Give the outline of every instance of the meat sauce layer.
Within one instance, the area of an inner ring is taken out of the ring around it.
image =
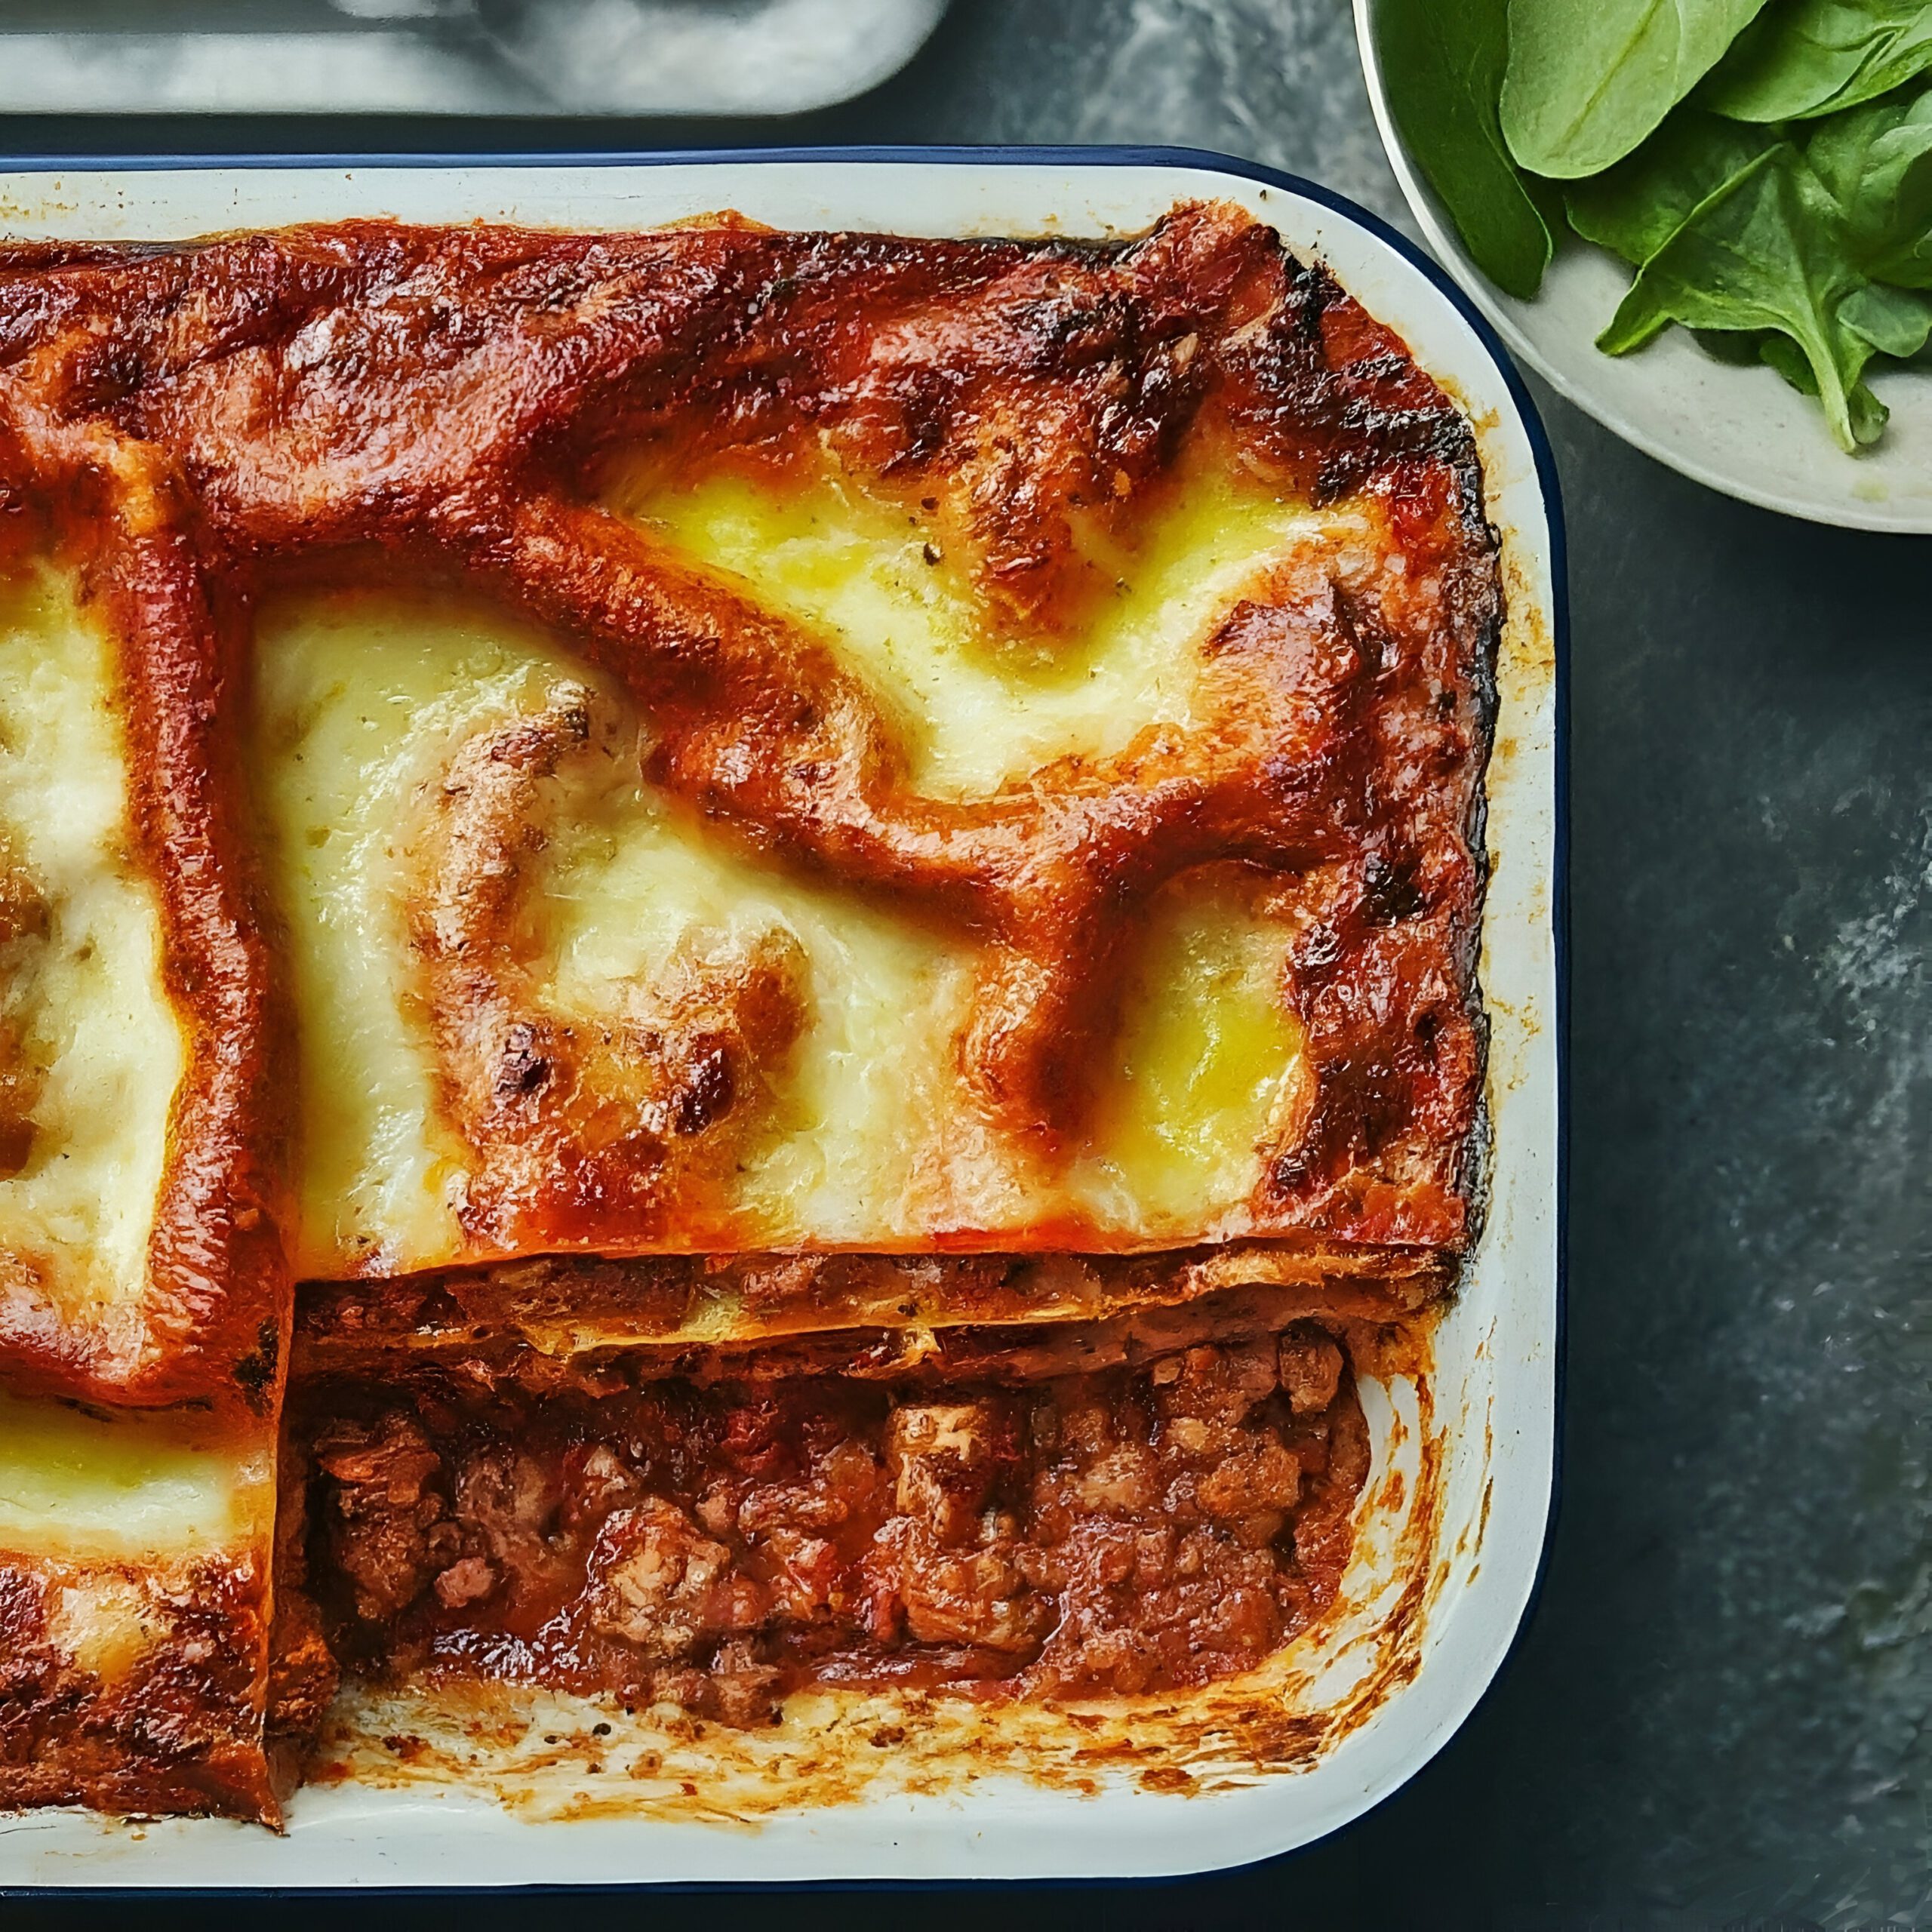
[[[1369,1466],[1368,1438],[1343,1348],[1322,1327],[1300,1321],[1283,1332],[1188,1346],[1144,1365],[1022,1385],[889,1386],[835,1375],[721,1383],[638,1379],[634,1359],[577,1371],[575,1387],[526,1390],[455,1367],[419,1371],[401,1385],[340,1377],[306,1388],[292,1424],[306,1475],[306,1589],[337,1665],[376,1679],[478,1675],[673,1706],[741,1725],[773,1720],[787,1693],[814,1683],[954,1688],[988,1696],[1133,1694],[1198,1684],[1258,1665],[1332,1601],[1349,1552],[1353,1509]]]

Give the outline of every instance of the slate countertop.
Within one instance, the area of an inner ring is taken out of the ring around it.
[[[1838,532],[1779,519],[1678,479],[1540,390],[1565,489],[1571,557],[1573,856],[1571,1276],[1565,1494],[1542,1604],[1513,1665],[1467,1728],[1402,1795],[1325,1845],[1231,1877],[1106,1894],[817,1894],[785,1903],[666,1900],[616,1908],[626,1920],[966,1925],[1034,1924],[1605,1927],[1932,1924],[1932,541]],[[780,124],[18,122],[0,125],[0,147],[21,153],[271,148],[654,146],[805,141],[1156,142],[1215,148],[1314,177],[1412,230],[1371,126],[1344,0],[957,0],[932,44],[898,79],[846,109]],[[14,1906],[9,1925],[85,1923],[77,1907]],[[494,1926],[552,1913],[475,1901],[465,1913]],[[376,1924],[416,1923],[420,1909],[371,1901],[352,1909]],[[204,1905],[143,1909],[150,1925],[205,1921]],[[336,1924],[340,1908],[276,1910]]]

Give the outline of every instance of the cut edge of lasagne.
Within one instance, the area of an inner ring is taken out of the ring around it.
[[[265,1739],[276,1495],[275,1427],[262,1423],[248,1438],[203,1411],[103,1411],[45,1399],[0,1395],[0,1804],[82,1803],[114,1812],[214,1811],[273,1822],[280,1817]]]

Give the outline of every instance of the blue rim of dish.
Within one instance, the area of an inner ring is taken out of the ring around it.
[[[1549,540],[1552,642],[1554,664],[1552,932],[1556,1013],[1556,1216],[1551,1475],[1543,1538],[1531,1584],[1509,1644],[1469,1709],[1387,1790],[1354,1817],[1312,1839],[1243,1863],[1120,1879],[1058,1877],[989,1881],[875,1878],[668,1881],[515,1888],[525,1899],[551,1890],[580,1894],[635,1891],[726,1891],[995,1889],[1179,1884],[1298,1858],[1352,1830],[1405,1788],[1475,1718],[1516,1661],[1540,1607],[1564,1489],[1567,1331],[1569,1163],[1569,642],[1566,528],[1557,463],[1542,417],[1507,347],[1470,297],[1431,255],[1381,217],[1327,186],[1256,162],[1206,149],[1158,145],[856,145],[645,150],[303,153],[0,157],[0,171],[56,172],[331,169],[569,168],[820,162],[1200,168],[1257,182],[1323,206],[1372,235],[1422,275],[1449,302],[1479,342],[1500,374],[1531,448]],[[309,1898],[421,1894],[500,1896],[504,1887],[168,1887],[174,1897],[266,1896]],[[151,1887],[0,1886],[0,1897],[151,1896]]]

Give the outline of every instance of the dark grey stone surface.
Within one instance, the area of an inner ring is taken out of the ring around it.
[[[1667,472],[1546,395],[1569,513],[1572,612],[1571,1263],[1564,1496],[1543,1600],[1517,1659],[1470,1725],[1405,1792],[1337,1839],[1293,1859],[1185,1886],[1093,1894],[892,1894],[625,1905],[624,1918],[697,1925],[723,1915],[845,1924],[1478,1927],[1932,1924],[1932,542],[1822,531],[1727,502]],[[1344,0],[958,0],[914,68],[862,103],[801,124],[609,128],[491,123],[460,133],[472,147],[828,140],[1161,141],[1212,146],[1313,175],[1407,225],[1368,120]],[[0,144],[40,149],[451,145],[460,131],[418,124],[15,125]],[[463,1909],[494,1925],[594,1909],[478,1905]],[[8,1922],[78,1922],[72,1909],[20,1906]],[[358,1915],[400,1924],[417,1912],[370,1904]],[[149,1906],[150,1921],[188,1923],[191,1912]]]

